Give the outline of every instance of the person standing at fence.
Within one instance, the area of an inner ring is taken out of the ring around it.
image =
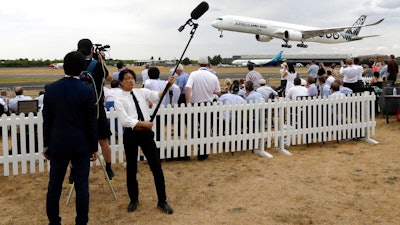
[[[18,103],[19,101],[32,100],[32,97],[23,95],[24,91],[23,87],[19,86],[18,86],[14,89],[16,97],[12,99],[9,100],[9,107],[10,113],[18,113]]]
[[[65,77],[53,83],[46,85],[43,109],[43,128],[44,156],[50,160],[50,176],[46,201],[46,210],[50,225],[61,224],[61,218],[59,215],[59,202],[62,190],[62,184],[70,161],[75,169],[76,211],[75,224],[87,224],[88,220],[89,204],[89,180],[90,160],[97,160],[97,129],[96,116],[95,95],[92,88],[87,86],[77,78],[86,67],[84,56],[78,52],[69,52],[64,59],[64,65]]]
[[[353,65],[353,59],[349,58],[346,59],[346,65],[342,60],[341,62],[340,75],[344,77],[343,78],[344,86],[349,88],[354,92],[357,85],[359,71],[357,67]]]
[[[186,91],[185,95],[187,104],[195,104],[200,105],[202,102],[206,105],[211,105],[214,98],[214,94],[219,96],[221,92],[219,81],[217,76],[208,70],[209,62],[207,57],[201,57],[198,61],[199,69],[191,73],[188,79],[186,86]],[[192,128],[194,128],[194,124],[198,125],[201,123],[207,124],[207,120],[201,121],[201,117],[199,113],[198,117],[198,121],[192,121]],[[203,133],[205,137],[212,127],[212,121],[210,121],[210,127],[204,125],[204,129]],[[208,158],[208,154],[204,153],[205,154],[198,154],[198,160],[203,160]],[[199,130],[198,137],[200,137],[200,128]],[[193,129],[192,131],[192,137],[194,137]]]
[[[114,173],[111,167],[111,148],[109,142],[109,138],[112,134],[108,123],[104,106],[104,93],[103,88],[105,81],[111,82],[113,78],[111,74],[110,75],[108,71],[102,56],[100,53],[97,59],[97,63],[92,73],[93,81],[93,87],[95,87],[96,101],[97,110],[98,116],[97,114],[98,141],[100,145],[104,159],[106,163],[106,171],[108,176],[111,181],[114,177]],[[92,42],[88,39],[81,39],[78,43],[78,51],[85,55],[86,66],[89,66],[93,56],[94,50]],[[72,173],[75,170],[71,170]]]
[[[127,187],[130,200],[128,207],[128,212],[132,212],[137,209],[139,202],[139,191],[137,179],[137,168],[138,148],[141,147],[152,172],[156,188],[158,200],[158,208],[163,212],[167,214],[172,214],[173,210],[168,204],[166,194],[164,176],[161,164],[160,154],[157,150],[156,144],[154,140],[154,133],[152,130],[153,124],[150,120],[150,111],[147,104],[148,101],[157,102],[161,100],[163,90],[158,92],[143,88],[138,89],[134,88],[136,81],[136,76],[133,70],[127,69],[122,71],[118,77],[124,91],[115,99],[115,108],[119,118],[124,128],[123,138],[123,142],[127,165],[126,164]],[[168,80],[169,85],[174,84],[174,77],[170,76]]]
[[[301,85],[301,79],[298,77],[297,76],[294,80],[294,84],[295,86],[290,89],[287,94],[286,97],[287,100],[293,100],[293,101],[297,100],[297,97],[309,96],[308,93],[308,89],[305,87]]]
[[[395,60],[395,56],[393,55],[394,54],[390,55],[387,68],[387,80],[393,82],[393,86],[394,85],[397,79],[397,75],[399,71],[398,66],[398,65]]]
[[[249,71],[246,76],[246,81],[252,81],[254,89],[255,91],[260,86],[259,81],[259,80],[264,78],[262,76],[258,71],[254,70],[254,63],[248,62],[247,67]]]

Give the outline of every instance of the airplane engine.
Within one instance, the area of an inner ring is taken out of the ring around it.
[[[269,36],[261,35],[256,35],[256,40],[260,42],[268,42],[272,40],[273,38]]]
[[[296,31],[292,30],[285,30],[284,35],[284,40],[298,41],[302,41],[303,40],[303,36],[301,32]]]

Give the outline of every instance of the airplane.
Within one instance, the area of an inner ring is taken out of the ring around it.
[[[232,61],[233,66],[234,65],[241,66],[245,66],[249,63],[251,63],[258,66],[264,66],[272,64],[277,62],[281,60],[281,58],[283,51],[280,51],[274,58],[270,59],[239,59]]]
[[[63,63],[52,63],[54,64],[50,64],[49,67],[54,69],[58,69],[63,68]]]
[[[348,26],[325,28],[320,28],[288,23],[238,16],[226,15],[218,18],[211,23],[211,25],[220,31],[220,37],[223,38],[222,31],[225,30],[237,32],[256,34],[255,35],[256,40],[262,42],[268,42],[275,38],[282,39],[285,43],[280,47],[289,48],[293,47],[287,42],[292,41],[298,41],[297,47],[306,48],[309,46],[303,42],[334,43],[341,43],[360,40],[364,38],[375,37],[380,35],[358,36],[358,35],[362,27],[373,26],[380,23],[385,19],[382,19],[374,23],[364,25],[367,16],[365,15],[360,16],[352,26]]]

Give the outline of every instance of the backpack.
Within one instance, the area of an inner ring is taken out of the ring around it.
[[[80,75],[79,74],[79,79],[85,83],[85,84],[89,85],[94,83],[93,76],[92,78],[92,73],[94,69],[97,64],[97,60],[93,59],[92,59],[86,70],[82,71]]]

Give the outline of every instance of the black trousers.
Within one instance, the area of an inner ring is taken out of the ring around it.
[[[126,166],[127,180],[127,184],[128,194],[131,201],[138,201],[139,191],[137,179],[137,167],[138,147],[140,146],[148,162],[150,169],[152,172],[156,188],[158,200],[160,202],[165,202],[166,200],[165,181],[161,164],[160,158],[160,154],[156,147],[154,139],[154,131],[135,131],[130,128],[125,128],[123,136],[123,141],[127,164]]]
[[[85,153],[81,154],[55,154],[50,157],[50,177],[46,201],[46,210],[50,225],[61,224],[61,218],[59,215],[59,202],[62,190],[62,186],[69,162],[71,161],[75,174],[74,185],[76,192],[76,216],[75,220],[76,224],[87,224],[88,220],[89,204],[89,182],[88,182],[90,166],[90,153]]]

